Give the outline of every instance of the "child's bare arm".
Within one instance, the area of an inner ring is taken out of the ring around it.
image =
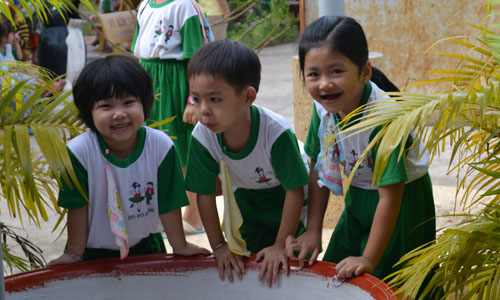
[[[10,43],[16,52],[16,53],[18,60],[22,60],[23,56],[22,49],[20,45],[20,37],[19,33],[16,32],[16,33],[13,32],[9,34],[8,39],[8,43]]]
[[[86,245],[88,230],[88,204],[78,209],[69,209],[67,217],[67,234],[68,236],[67,247],[64,253],[56,259],[51,261],[47,264],[48,267],[63,264],[69,264],[81,261]]]
[[[211,254],[208,250],[187,242],[185,236],[183,229],[182,222],[181,209],[179,208],[168,213],[160,215],[160,219],[168,238],[168,240],[173,249],[173,253],[186,256],[201,254],[206,255]]]
[[[242,257],[231,252],[228,247],[223,236],[217,211],[216,203],[214,194],[210,195],[197,194],[197,202],[201,218],[216,259],[218,264],[219,273],[221,280],[224,280],[224,271],[226,272],[229,282],[233,281],[232,269],[234,269],[239,279],[241,279],[245,268]]]
[[[302,269],[304,265],[304,260],[309,252],[312,252],[312,257],[308,260],[310,265],[314,263],[321,250],[321,239],[324,216],[329,198],[330,190],[325,187],[319,187],[317,183],[319,178],[317,173],[314,169],[316,161],[311,161],[309,190],[308,201],[308,209],[307,228],[305,232],[296,239],[292,237],[287,238],[287,252],[289,257],[295,257],[293,252],[299,251],[298,259],[299,261],[299,268]]]
[[[196,124],[198,120],[196,115],[195,112],[195,106],[191,104],[187,104],[184,111],[183,118],[183,122],[185,123],[192,124]]]
[[[304,202],[304,194],[303,187],[294,189],[286,191],[286,193],[281,221],[275,244],[260,251],[257,255],[256,259],[259,260],[263,259],[259,275],[259,282],[263,279],[265,273],[267,273],[266,278],[267,284],[270,285],[276,283],[281,263],[287,276],[289,272],[288,257],[286,253],[286,238],[291,235],[293,236],[296,232]]]
[[[371,273],[377,266],[391,238],[398,219],[401,206],[404,189],[404,183],[403,182],[378,188],[379,196],[379,202],[376,209],[369,236],[366,246],[361,257],[348,257],[340,262],[336,268],[338,273],[344,277],[358,276],[365,272]]]

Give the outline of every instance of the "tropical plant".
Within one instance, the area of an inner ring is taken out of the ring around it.
[[[469,37],[463,36],[444,39],[439,44],[450,42],[462,46],[465,53],[428,52],[432,54],[456,58],[458,63],[455,69],[442,69],[428,71],[438,77],[414,84],[448,83],[446,91],[428,95],[412,93],[391,93],[391,102],[384,99],[369,107],[361,108],[349,114],[339,126],[349,123],[349,119],[370,110],[369,114],[361,117],[362,121],[344,130],[353,134],[378,127],[379,131],[363,154],[363,158],[375,147],[379,147],[374,172],[379,175],[385,170],[390,154],[401,144],[405,144],[411,132],[424,143],[432,158],[440,153],[447,143],[453,148],[449,168],[458,172],[457,191],[457,200],[465,209],[473,209],[476,213],[464,215],[465,220],[452,228],[443,228],[435,242],[423,246],[407,254],[400,261],[401,269],[388,277],[392,286],[401,294],[412,299],[423,298],[443,288],[442,300],[453,296],[457,299],[500,299],[500,104],[500,35],[494,31],[500,26],[494,19],[499,13],[498,8],[499,0],[490,0],[485,2],[488,15],[479,25],[470,25],[478,31],[478,36]],[[458,198],[458,190],[464,190],[463,197]],[[424,284],[427,275],[432,275],[432,279]],[[435,118],[433,125],[427,125]],[[404,150],[401,146],[400,158]]]
[[[279,42],[295,40],[298,36],[298,18],[291,13],[288,0],[276,0],[264,1],[256,0],[244,1],[238,0],[229,2],[234,8],[227,20],[223,20],[220,22],[228,22],[228,30],[227,34],[230,39],[243,42],[253,49],[258,52],[267,46]]]
[[[30,221],[40,226],[42,220],[47,221],[47,208],[60,212],[54,193],[57,189],[61,179],[66,181],[71,187],[71,182],[77,182],[75,177],[65,145],[66,141],[84,130],[83,123],[78,119],[76,110],[69,98],[71,91],[56,91],[53,86],[59,78],[52,79],[47,70],[22,62],[2,62],[0,68],[0,201],[6,201],[10,218],[20,218],[22,224],[24,215]],[[28,16],[36,16],[41,20],[47,20],[49,12],[47,4],[53,5],[59,13],[74,7],[70,0],[19,0],[20,6],[16,6],[12,0],[0,1],[0,11],[7,20],[14,21],[8,3],[15,13],[22,16],[20,9],[24,9]],[[25,239],[16,238],[12,239],[21,245],[28,260],[23,259],[12,254],[4,236],[17,237],[14,229],[2,223],[2,256],[12,271],[13,266],[21,270],[40,266],[43,262],[40,252]],[[91,3],[86,0],[80,2],[93,10]],[[64,210],[57,224],[63,220]],[[76,188],[81,190],[77,183]]]

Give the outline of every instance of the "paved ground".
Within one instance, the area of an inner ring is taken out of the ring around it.
[[[291,63],[292,56],[296,53],[296,44],[283,44],[265,49],[259,54],[262,65],[262,80],[256,103],[269,108],[278,113],[282,114],[289,122],[293,126],[294,117],[302,117],[293,115],[293,97]],[[454,175],[446,175],[447,165],[449,158],[449,150],[447,149],[440,158],[435,159],[431,166],[430,171],[432,179],[434,183],[434,189],[438,214],[452,213],[453,208],[454,185],[456,184]],[[51,260],[62,252],[66,238],[64,233],[62,238],[56,239],[59,232],[53,233],[50,232],[58,217],[53,213],[49,216],[52,221],[42,224],[42,230],[38,229],[32,224],[26,224],[26,218],[24,226],[27,237],[41,247],[47,260]],[[0,207],[2,214],[2,221],[14,225],[21,227],[18,219],[13,220],[8,218],[8,212],[5,205],[5,201],[0,201]],[[188,240],[208,248],[208,242],[204,233],[198,235],[188,236]],[[323,239],[325,249],[331,232],[331,230],[325,230]],[[445,225],[452,221],[444,218],[441,225]],[[89,51],[89,55],[95,56],[95,52]],[[218,199],[218,205],[222,200]]]

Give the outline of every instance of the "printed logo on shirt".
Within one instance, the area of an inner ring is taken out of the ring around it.
[[[158,42],[160,39],[160,42],[168,43],[168,42],[172,36],[174,31],[174,26],[172,25],[167,25],[162,21],[164,20],[159,20],[158,24],[155,26],[154,31],[153,42],[152,40],[151,46],[155,46]]]
[[[370,155],[369,153],[365,160],[367,162],[365,163],[363,162],[359,165],[358,170],[359,170],[363,169],[365,165],[370,168],[373,173],[374,166],[373,168],[371,153]],[[352,154],[352,158],[350,162],[348,162],[348,164],[351,168],[351,172],[354,167],[359,159],[359,154],[353,149],[350,153]],[[357,176],[359,174],[358,172],[353,176]]]
[[[146,217],[155,210],[150,206],[155,193],[154,183],[150,181],[146,183],[145,188],[141,186],[141,184],[137,182],[133,182],[131,185],[132,189],[130,193],[131,197],[128,198],[130,204],[129,208],[134,208],[137,210],[137,214],[133,214],[128,216],[128,220]]]
[[[257,177],[252,177],[255,181],[256,182],[260,184],[267,183],[267,182],[271,181],[272,177],[274,177],[274,173],[271,171],[265,172],[265,170],[261,167],[257,167],[254,172],[259,176]]]

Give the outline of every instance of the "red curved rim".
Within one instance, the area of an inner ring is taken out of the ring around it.
[[[149,273],[185,271],[213,268],[218,267],[213,256],[197,256],[189,257],[161,254],[153,254],[155,255],[132,256],[122,260],[118,258],[113,258],[82,262],[75,264],[50,267],[13,275],[5,277],[5,288],[7,292],[17,292],[36,287],[42,287],[46,283],[57,280],[69,279],[98,274],[109,274],[112,276],[128,275]],[[386,284],[370,274],[364,274],[360,276],[348,279],[344,282],[355,285],[366,291],[373,297],[378,300],[386,299],[395,300],[400,300],[393,293]],[[309,267],[303,269],[304,272],[308,272],[330,278],[336,274],[335,269],[335,264],[320,261]],[[245,260],[246,267],[250,269],[259,269],[259,264],[252,258]],[[298,265],[296,261],[290,261],[291,271],[298,272]]]

